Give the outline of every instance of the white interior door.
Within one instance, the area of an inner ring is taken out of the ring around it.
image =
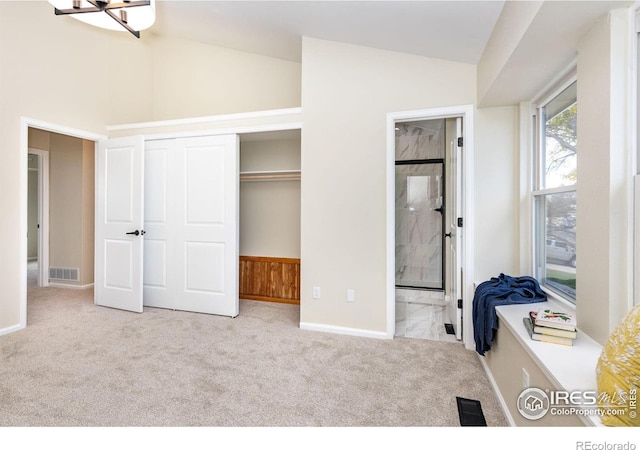
[[[148,142],[146,146],[145,221],[145,234],[144,305],[236,317],[239,311],[238,286],[238,141],[237,135],[226,135],[174,139]]]
[[[461,251],[462,247],[462,235],[463,229],[458,222],[462,211],[462,155],[463,147],[457,144],[463,143],[462,134],[462,118],[456,118],[456,136],[453,142],[453,147],[449,153],[449,164],[451,168],[450,175],[452,178],[450,185],[453,191],[448,194],[452,197],[453,209],[452,214],[449,215],[450,219],[450,227],[451,237],[449,240],[449,272],[451,277],[450,284],[450,289],[451,301],[448,303],[449,307],[449,319],[454,327],[456,337],[459,341],[462,337],[462,309],[458,304],[463,292],[462,285],[463,280]]]
[[[142,312],[143,306],[142,293],[143,245],[143,226],[144,176],[143,168],[144,152],[144,142],[141,136],[106,140],[98,142],[96,194],[95,255],[95,303],[99,305],[137,312]]]
[[[176,188],[175,174],[174,170],[178,156],[175,150],[175,138],[145,142],[145,183],[144,228],[146,232],[143,252],[145,260],[143,274],[143,302],[145,306],[175,309],[175,297],[178,280],[176,270],[169,263],[176,260],[176,246],[173,240],[171,230],[176,227],[178,222],[175,216],[177,196],[168,194]]]

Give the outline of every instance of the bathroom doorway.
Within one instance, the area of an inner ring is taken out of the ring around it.
[[[461,120],[454,118],[437,119],[397,122],[395,126],[395,256],[396,336],[457,342],[461,337],[461,324],[457,294],[461,273],[458,269],[459,230],[457,220],[459,204],[459,181],[458,164],[462,141],[457,138],[461,136]]]

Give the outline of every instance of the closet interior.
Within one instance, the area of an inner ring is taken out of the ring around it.
[[[239,299],[257,300],[294,304],[300,304],[300,227],[301,133],[299,129],[245,134],[240,136],[239,241]]]

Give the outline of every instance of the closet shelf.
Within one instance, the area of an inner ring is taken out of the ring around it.
[[[301,170],[278,170],[276,171],[248,171],[240,172],[240,181],[287,181],[300,180],[301,176]]]

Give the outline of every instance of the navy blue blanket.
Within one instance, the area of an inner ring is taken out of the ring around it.
[[[477,353],[484,355],[490,348],[498,326],[498,318],[495,310],[496,306],[511,304],[517,304],[543,302],[547,300],[547,296],[541,289],[536,279],[528,276],[516,277],[500,274],[500,276],[481,283],[476,289],[473,301],[473,315],[474,335]]]

